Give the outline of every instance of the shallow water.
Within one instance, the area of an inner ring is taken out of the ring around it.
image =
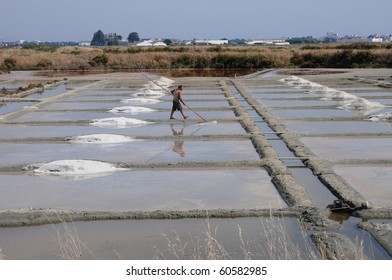
[[[33,112],[27,113],[21,116],[13,118],[13,121],[21,122],[32,121],[44,121],[48,122],[65,121],[90,121],[94,119],[99,119],[117,117],[127,117],[135,118],[143,120],[164,119],[169,119],[170,112],[169,111],[163,112],[153,112],[125,113],[97,112]],[[198,111],[197,113],[205,118],[234,118],[235,116],[234,112],[230,110],[226,111]],[[201,118],[187,108],[184,108],[184,113],[188,114],[190,119],[197,119]],[[181,113],[176,112],[173,116],[182,119]]]
[[[100,160],[114,162],[160,162],[203,161],[230,160],[255,160],[259,158],[252,144],[249,140],[228,141],[185,141],[180,139],[173,141],[139,141],[115,145],[96,145],[61,143],[56,144],[46,143],[19,143],[21,144],[3,143],[0,147],[0,154],[2,154],[1,166],[21,164],[29,164],[46,162],[63,159],[79,159]]]
[[[263,106],[272,107],[302,107],[323,106],[336,106],[336,102],[317,100],[286,100],[288,101],[282,100],[270,100],[258,99],[259,103],[263,105]]]
[[[182,135],[186,136],[191,135],[222,135],[245,134],[245,131],[239,123],[222,123],[203,125],[195,124],[193,123],[189,124],[185,122],[173,121],[173,123],[155,123],[144,126],[124,128],[119,129],[115,128],[105,128],[89,125],[60,125],[56,126],[44,125],[26,125],[22,124],[6,126],[0,126],[0,139],[20,139],[32,137],[35,138],[66,137],[90,134],[118,134],[132,136],[163,136]]]
[[[0,190],[3,194],[0,198],[1,210],[34,207],[82,210],[107,210],[118,211],[133,210],[137,211],[211,209],[253,209],[284,208],[286,206],[273,185],[267,172],[261,169],[251,170],[227,170],[157,171],[121,171],[113,173],[91,175],[31,175],[27,174],[11,175],[0,174]]]
[[[22,109],[27,106],[31,106],[32,105],[37,104],[37,102],[0,102],[0,115],[2,115],[15,111]]]
[[[351,165],[347,166],[339,165],[334,165],[333,170],[345,180],[348,184],[359,192],[366,199],[372,204],[385,207],[392,207],[392,190],[391,186],[392,176],[392,166],[357,166]]]
[[[332,121],[318,122],[294,121],[286,121],[285,124],[287,128],[291,131],[299,133],[312,134],[321,134],[335,133],[339,134],[356,133],[381,133],[392,132],[392,127],[385,125],[381,123],[375,123],[368,121],[360,121],[352,122],[354,121],[341,122],[337,123]]]
[[[40,226],[29,228],[0,228],[1,244],[4,254],[10,259],[63,259],[58,244],[57,231],[64,239],[64,232],[69,231],[77,234],[79,238],[85,245],[82,249],[82,259],[121,259],[128,260],[177,259],[169,249],[169,243],[175,243],[177,248],[176,253],[181,255],[183,259],[204,259],[209,247],[207,245],[207,234],[210,233],[223,247],[232,259],[244,259],[243,248],[239,235],[239,228],[241,230],[247,251],[251,254],[251,259],[313,259],[305,245],[309,241],[307,237],[303,237],[298,221],[291,218],[278,219],[258,218],[243,218],[239,219],[198,219],[164,220],[118,221],[74,222],[73,224]],[[184,255],[180,254],[181,249],[185,249]],[[181,244],[176,242],[176,238],[180,240]],[[267,247],[271,246],[271,252]]]
[[[65,83],[57,86],[48,88],[46,89],[41,93],[34,93],[27,96],[27,98],[38,98],[38,99],[51,97],[56,96],[63,93],[67,91]]]
[[[309,147],[314,154],[319,157],[331,159],[390,159],[391,154],[385,151],[392,151],[392,142],[390,138],[348,138],[344,139],[340,138],[325,137],[321,138],[313,137],[311,138],[300,138],[300,141],[304,143],[308,147]]]
[[[314,109],[296,110],[292,110],[286,109],[288,110],[270,110],[271,113],[280,117],[289,119],[292,118],[299,118],[320,117],[350,117],[355,116],[355,114],[349,111],[337,109]]]

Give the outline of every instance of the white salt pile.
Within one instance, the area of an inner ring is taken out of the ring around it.
[[[66,139],[68,142],[82,144],[117,144],[129,142],[136,141],[133,137],[120,135],[110,134],[93,134],[91,135],[87,135],[77,136],[71,137]]]
[[[171,86],[174,82],[175,81],[162,76],[157,82],[159,85],[162,85]]]
[[[279,81],[293,87],[299,88],[308,89],[307,93],[313,93],[320,94],[323,96],[320,100],[333,101],[343,101],[343,105],[337,108],[349,110],[367,111],[372,110],[378,108],[382,108],[386,106],[382,104],[377,102],[372,102],[367,100],[348,93],[330,88],[324,86],[295,76],[291,76],[280,80]]]
[[[353,101],[358,98],[357,96],[347,93],[343,91],[336,90],[334,91],[326,91],[323,98],[321,98],[321,100],[332,101],[338,101],[351,100]]]
[[[98,161],[84,160],[59,160],[40,165],[39,168],[34,170],[35,173],[47,174],[66,175],[74,175],[95,174],[113,172],[123,169],[116,168],[113,164]]]
[[[151,113],[157,111],[155,110],[150,108],[133,106],[124,106],[122,107],[116,107],[108,111],[108,112],[118,114],[128,114],[135,115],[145,113]]]
[[[150,98],[132,98],[130,99],[126,99],[121,101],[122,103],[136,105],[141,105],[156,104],[162,101],[159,100]]]
[[[139,92],[133,94],[134,97],[142,97],[157,98],[161,97],[165,95],[165,92],[161,90],[157,90],[145,89],[143,91]]]
[[[392,112],[386,112],[384,113],[371,115],[369,118],[369,120],[374,122],[385,121],[392,121]]]
[[[151,90],[162,90],[167,89],[167,87],[159,84],[157,84],[153,82],[150,82],[144,85],[144,89]]]
[[[92,125],[105,128],[119,128],[136,127],[151,124],[151,122],[149,122],[137,119],[122,117],[117,117],[115,118],[96,119],[92,120],[91,125]]]
[[[365,110],[377,108],[382,108],[386,106],[382,104],[377,102],[372,102],[367,100],[363,98],[356,98],[355,100],[349,101],[339,108],[343,109],[352,110]]]

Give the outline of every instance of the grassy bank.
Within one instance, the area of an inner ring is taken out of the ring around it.
[[[354,43],[352,44],[335,44],[292,46],[202,46],[156,47],[152,48],[130,47],[48,47],[42,46],[6,47],[0,48],[0,71],[5,72],[17,70],[102,70],[161,69],[179,69],[183,68],[198,69],[265,68],[287,67],[316,68],[392,68],[392,43]]]

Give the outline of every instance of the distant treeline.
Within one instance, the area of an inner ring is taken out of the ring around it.
[[[140,47],[66,47],[46,46],[0,47],[0,71],[5,72],[16,70],[111,70],[152,69],[196,69],[265,68],[297,67],[310,68],[392,68],[392,43],[348,43],[344,44],[314,44],[298,46],[200,46]]]

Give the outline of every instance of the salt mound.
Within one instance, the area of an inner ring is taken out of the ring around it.
[[[88,144],[116,144],[130,142],[135,140],[134,138],[127,136],[111,134],[93,134],[91,135],[86,135],[71,137],[67,139],[66,140],[73,143]]]
[[[109,112],[119,114],[132,114],[134,115],[144,113],[151,113],[156,111],[156,110],[149,108],[144,107],[128,106],[124,106],[122,107],[116,107],[110,110],[109,111]]]
[[[279,81],[283,83],[292,82],[298,80],[299,78],[295,76],[291,76],[289,77],[283,78],[279,80]]]
[[[339,101],[346,100],[350,99],[354,101],[354,100],[358,98],[354,95],[341,91],[336,90],[336,91],[327,91],[324,98],[321,98],[321,100],[325,100],[330,101],[328,100],[335,101]]]
[[[133,96],[137,97],[144,96],[144,97],[157,98],[164,96],[165,94],[161,89],[159,90],[155,90],[145,89],[141,92],[138,92],[133,94]]]
[[[116,117],[118,118],[114,118],[96,119],[92,120],[91,125],[92,125],[105,128],[118,128],[135,127],[150,124],[150,122],[145,121],[137,119],[122,117]]]
[[[161,85],[165,85],[169,86],[173,84],[174,82],[174,80],[169,79],[165,77],[160,77],[159,81],[158,79],[158,84]]]
[[[383,121],[392,121],[392,112],[386,112],[384,113],[371,115],[369,118],[369,120],[374,122]]]
[[[339,107],[343,109],[354,110],[366,110],[370,109],[386,107],[382,104],[377,102],[371,102],[363,98],[356,98],[356,99],[345,104],[341,107]]]
[[[133,98],[131,99],[127,99],[120,101],[123,103],[137,105],[155,104],[161,102],[160,100],[149,98]]]
[[[145,90],[146,89],[153,90],[162,90],[162,87],[158,84],[153,83],[155,82],[150,82],[144,85]]]
[[[43,164],[37,169],[33,171],[37,173],[47,174],[70,175],[75,175],[92,174],[114,172],[120,169],[111,164],[103,162],[87,160],[59,160]]]

